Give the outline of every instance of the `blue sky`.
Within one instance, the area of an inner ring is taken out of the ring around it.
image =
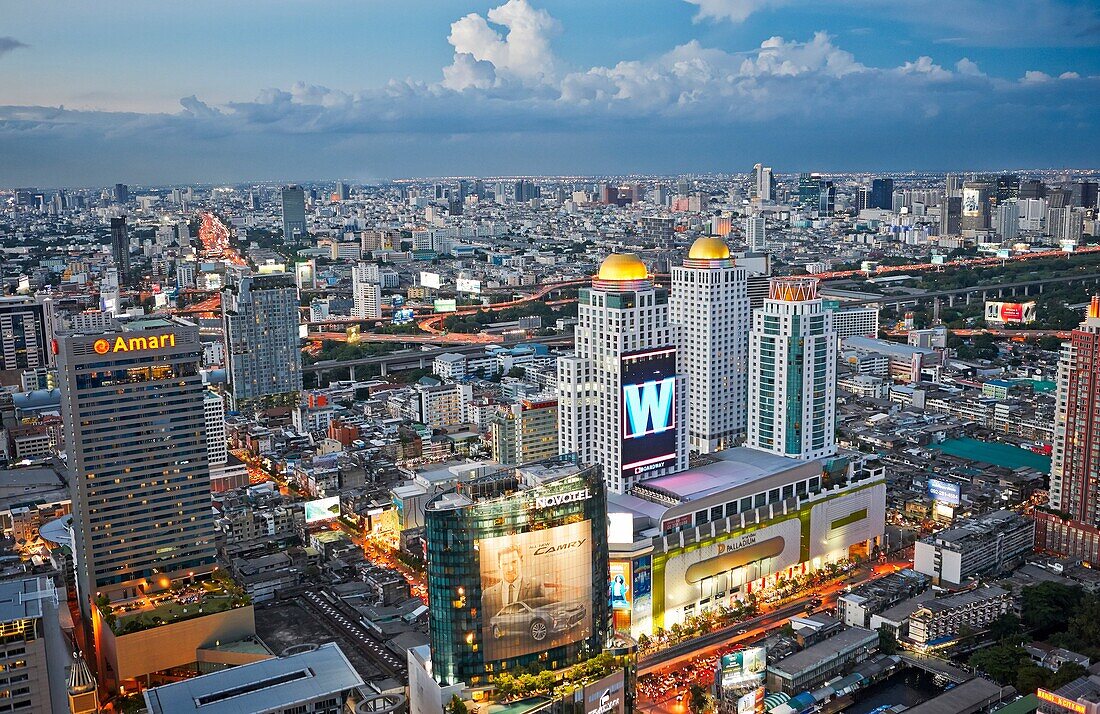
[[[419,175],[742,171],[760,160],[782,171],[1088,167],[1100,133],[1100,3],[1074,0],[814,0],[495,0],[357,0],[192,0],[186,3],[40,1],[6,5],[0,29],[0,185],[71,185],[333,178],[372,179]]]

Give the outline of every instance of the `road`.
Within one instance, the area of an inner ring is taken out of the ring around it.
[[[360,652],[384,672],[406,683],[408,677],[406,664],[378,638],[360,623],[358,613],[339,598],[325,590],[304,592],[301,598],[302,603],[309,609],[320,616],[347,641],[351,641]]]
[[[637,708],[655,714],[684,714],[686,710],[685,700],[689,685],[695,681],[708,687],[712,684],[715,668],[721,655],[766,638],[771,631],[782,626],[793,616],[805,612],[810,598],[816,595],[822,599],[821,608],[834,607],[838,595],[850,586],[878,578],[902,568],[911,566],[911,561],[898,560],[876,565],[869,569],[864,566],[845,579],[811,590],[802,597],[756,617],[723,630],[707,634],[641,659],[638,666],[639,678]]]
[[[1061,250],[1053,250],[1019,254],[1008,258],[986,257],[959,259],[947,262],[941,265],[929,263],[923,263],[893,266],[880,266],[869,275],[877,276],[898,273],[927,271],[952,267],[969,267],[994,266],[1006,263],[1056,257],[1065,257],[1075,254],[1100,252],[1100,246],[1077,248],[1073,254],[1068,254]],[[861,270],[847,270],[810,274],[822,280],[834,280],[869,274]]]

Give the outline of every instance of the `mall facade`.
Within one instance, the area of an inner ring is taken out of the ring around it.
[[[883,544],[886,496],[885,470],[876,457],[846,452],[824,459],[798,461],[748,448],[733,448],[711,455],[711,462],[682,472],[638,482],[628,494],[608,496],[610,565],[611,580],[621,577],[626,587],[611,596],[614,630],[637,637],[666,629],[708,609],[732,605],[777,584],[782,580],[808,574],[831,563],[876,556]]]
[[[464,683],[474,690],[488,686],[491,676],[520,666],[559,669],[602,653],[609,637],[607,514],[606,493],[599,467],[581,468],[570,455],[513,469],[507,469],[459,483],[455,490],[437,496],[425,506],[425,534],[430,615],[431,661],[425,663],[426,672],[441,687]]]

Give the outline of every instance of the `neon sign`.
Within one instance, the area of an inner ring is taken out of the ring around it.
[[[93,344],[93,350],[98,354],[102,355],[110,353],[121,353],[173,347],[176,345],[176,337],[173,332],[158,336],[126,337],[119,336],[112,341],[105,338],[97,339]]]

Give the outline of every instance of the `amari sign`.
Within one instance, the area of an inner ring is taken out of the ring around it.
[[[173,332],[161,335],[143,336],[133,336],[129,337],[119,336],[114,339],[100,338],[93,343],[94,352],[101,355],[112,353],[123,353],[144,351],[176,346],[176,337]]]

